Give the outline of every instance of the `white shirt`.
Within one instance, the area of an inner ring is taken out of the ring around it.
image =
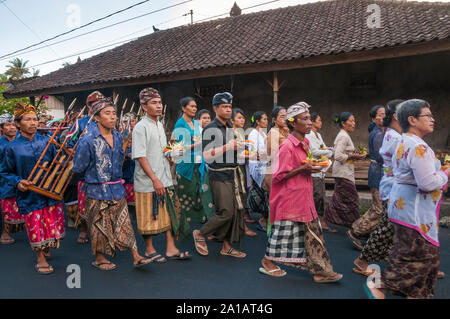
[[[173,186],[173,182],[171,174],[169,162],[162,152],[167,144],[167,140],[163,125],[158,121],[156,122],[146,116],[138,122],[133,130],[132,137],[132,157],[136,162],[134,177],[134,188],[136,192],[145,193],[154,192],[153,182],[151,180],[144,171],[137,160],[139,158],[146,157],[150,165],[152,170],[165,187]]]
[[[315,133],[315,132],[311,130],[311,132],[305,136],[308,140],[309,142],[309,146],[310,150],[314,157],[320,158],[322,155],[327,156],[330,160],[333,154],[331,150],[325,150],[321,149],[322,145],[326,147],[326,146],[319,132]],[[330,167],[327,167],[327,168],[318,173],[311,174],[312,176],[313,177],[324,178],[325,173],[328,169]]]
[[[265,173],[265,169],[267,165],[267,161],[263,161],[249,160],[249,168],[250,174],[257,184],[261,187],[264,180]],[[266,145],[266,134],[255,129],[251,131],[247,139],[253,142],[257,152],[259,153],[261,157],[265,158],[267,150]]]

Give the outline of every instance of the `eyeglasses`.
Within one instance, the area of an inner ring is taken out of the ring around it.
[[[420,115],[417,117],[428,117],[429,120],[434,120],[434,116],[431,114],[428,114],[424,115]]]

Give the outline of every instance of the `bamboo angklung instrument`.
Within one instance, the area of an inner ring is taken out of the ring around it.
[[[65,146],[68,141],[77,132],[75,131],[68,134],[65,138],[62,144],[56,142],[55,137],[61,130],[63,124],[71,120],[77,121],[83,115],[84,107],[75,118],[71,118],[72,113],[72,109],[76,101],[75,98],[68,109],[67,114],[64,119],[59,125],[50,139],[45,149],[41,155],[33,170],[28,178],[29,182],[33,177],[38,167],[39,170],[31,183],[34,185],[27,186],[29,190],[53,199],[60,200],[62,199],[63,193],[67,186],[67,178],[71,172],[71,168],[68,170],[67,168],[72,166],[70,159],[73,157],[73,149],[71,153]],[[59,148],[51,163],[46,162],[41,165],[39,164],[50,146],[50,144],[54,144]],[[45,172],[45,173],[41,180],[41,175]],[[75,124],[74,129],[78,128]],[[55,191],[55,187],[57,187],[57,191]],[[92,117],[89,122],[92,120]]]

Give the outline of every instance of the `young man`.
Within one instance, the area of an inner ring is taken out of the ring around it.
[[[145,256],[158,263],[163,263],[170,259],[182,260],[191,258],[188,252],[180,252],[175,245],[174,235],[177,239],[187,234],[189,227],[185,216],[181,214],[180,205],[174,187],[169,162],[166,156],[171,156],[170,152],[162,153],[167,144],[167,140],[163,126],[158,119],[162,114],[162,102],[158,91],[152,88],[146,88],[141,91],[139,96],[142,109],[148,114],[137,123],[133,131],[132,140],[132,157],[136,162],[134,178],[134,184],[138,232],[143,235],[146,245],[146,252]],[[161,233],[165,233],[167,245],[165,258],[158,253],[153,245],[152,236]]]
[[[24,219],[22,215],[20,215],[15,198],[16,189],[15,185],[8,183],[8,180],[2,179],[0,177],[0,191],[1,209],[3,213],[3,231],[0,238],[0,244],[12,244],[16,241],[10,236],[10,234],[24,230]],[[4,150],[8,143],[14,140],[17,134],[17,128],[14,122],[14,116],[8,113],[0,115],[0,132],[2,133],[0,139],[0,159],[4,157]]]
[[[313,184],[311,174],[320,172],[322,168],[309,163],[303,163],[307,158],[310,151],[309,142],[305,137],[311,130],[312,124],[309,112],[310,106],[304,102],[299,102],[287,109],[287,121],[291,133],[288,138],[280,147],[272,167],[272,183],[270,195],[270,221],[272,225],[271,231],[267,246],[265,255],[261,262],[262,266],[259,271],[265,274],[276,277],[284,276],[286,272],[274,264],[278,263],[309,271],[313,276],[315,283],[330,283],[339,281],[343,276],[334,271],[326,247],[314,202],[313,193]]]
[[[37,253],[37,262],[35,269],[40,274],[48,274],[54,271],[53,267],[46,262],[50,254],[49,248],[58,248],[65,235],[65,222],[62,201],[57,201],[28,190],[28,186],[32,184],[27,179],[50,140],[47,136],[37,134],[38,121],[35,106],[20,102],[16,105],[14,117],[21,134],[8,144],[0,161],[0,176],[17,187],[16,198],[20,214],[24,217],[28,236],[32,249]],[[56,154],[56,148],[54,144],[50,144],[42,159],[43,162],[52,162]]]
[[[232,95],[227,92],[216,94],[213,99],[213,107],[217,117],[202,131],[202,140],[203,156],[208,164],[210,185],[213,195],[216,212],[200,230],[194,230],[193,233],[195,248],[200,255],[206,256],[209,252],[204,238],[213,235],[220,241],[224,241],[220,254],[231,257],[244,258],[246,254],[231,247],[231,243],[236,242],[240,243],[245,234],[243,210],[245,204],[242,200],[242,194],[245,194],[244,177],[242,176],[237,158],[237,150],[240,146],[243,150],[244,144],[236,140],[232,124],[230,122],[232,111]]]
[[[124,153],[122,149],[122,136],[114,129],[117,119],[115,106],[109,97],[98,101],[91,107],[97,123],[80,141],[75,152],[73,172],[84,174],[85,180],[83,190],[86,195],[85,206],[87,224],[90,233],[92,252],[97,258],[91,265],[101,270],[114,270],[116,266],[105,258],[104,254],[114,256],[118,250],[131,250],[135,267],[140,267],[152,261],[139,255],[133,229],[130,221],[122,177],[122,161]]]
[[[64,199],[68,198],[68,203],[72,204],[67,207],[69,222],[80,217],[80,232],[77,241],[80,244],[84,244],[88,243],[88,239],[85,208],[85,194],[82,190],[83,187],[84,177],[77,174],[75,174],[71,180],[69,187],[73,189],[75,183],[77,186],[77,206],[75,207],[71,197],[69,199],[71,192],[66,190]],[[78,141],[82,133],[86,127],[92,115],[92,105],[99,100],[104,98],[104,95],[100,91],[95,91],[87,96],[86,103],[87,109],[89,110],[88,115],[77,121],[79,123],[74,123],[69,129],[69,133],[74,129],[74,125],[78,125],[78,131],[71,140],[67,142],[66,147],[70,149],[74,147]],[[87,130],[89,132],[93,130],[96,126],[95,121],[91,121]],[[78,211],[78,217],[76,214]]]

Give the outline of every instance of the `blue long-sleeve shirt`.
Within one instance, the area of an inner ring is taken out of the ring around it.
[[[86,194],[87,197],[98,200],[119,200],[127,195],[122,183],[112,184],[104,184],[108,182],[116,182],[122,180],[122,161],[124,153],[122,149],[122,136],[114,129],[113,134],[114,147],[112,148],[101,134],[96,124],[89,131],[86,135],[81,138],[75,151],[73,172],[84,174],[85,182],[82,189]]]
[[[25,214],[42,209],[46,207],[56,205],[62,201],[54,200],[34,192],[30,191],[22,192],[18,190],[17,186],[21,180],[27,179],[45,148],[49,141],[49,137],[38,134],[34,134],[33,141],[21,135],[18,136],[6,146],[3,155],[0,160],[0,175],[2,179],[6,179],[11,185],[14,185],[17,204],[21,214]],[[47,162],[51,163],[57,152],[55,144],[51,144],[44,156],[41,163]]]
[[[383,142],[384,134],[383,130],[377,126],[371,131],[369,137],[369,158],[375,162],[371,162],[369,169],[368,178],[368,186],[371,188],[379,188],[380,182],[383,175],[382,167],[383,163],[383,159],[379,152]]]
[[[122,172],[123,174],[123,179],[125,180],[125,184],[132,184],[135,182],[134,181],[135,161],[131,158],[132,151],[130,145],[127,150],[127,154],[124,161],[123,166]]]
[[[4,199],[12,197],[16,196],[15,195],[15,185],[12,183],[7,179],[3,178],[0,175],[0,199]],[[5,136],[1,136],[0,139],[0,159],[4,158],[4,152],[6,147],[10,142]]]

